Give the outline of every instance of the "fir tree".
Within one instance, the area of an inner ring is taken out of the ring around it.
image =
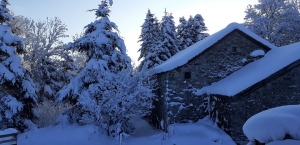
[[[141,52],[138,60],[141,60],[139,67],[139,71],[143,68],[148,69],[152,68],[160,64],[165,61],[168,57],[169,56],[163,55],[157,55],[160,54],[164,54],[164,52],[160,49],[159,45],[161,45],[161,36],[160,25],[158,22],[157,18],[148,10],[145,21],[141,27],[142,27],[142,31],[139,37],[139,41],[137,42],[141,42],[141,48],[137,51]]]
[[[18,56],[18,52],[23,52],[23,40],[19,37],[12,34],[10,27],[4,24],[11,18],[7,13],[3,13],[3,9],[2,8],[0,16],[2,16],[0,28],[0,37],[2,38],[0,41],[0,129],[12,127],[16,128],[21,131],[29,127],[32,122],[31,121],[35,116],[32,109],[37,103],[37,98],[33,82],[29,74],[30,74],[22,65],[21,61],[21,57]],[[3,4],[7,4],[7,1],[1,1],[3,8]],[[9,12],[6,8],[4,12]]]
[[[300,34],[298,33],[300,30],[300,15],[298,9],[297,3],[286,0],[259,0],[259,3],[254,5],[248,5],[246,10],[245,23],[244,23],[247,28],[251,30],[255,33],[268,41],[273,44],[277,46],[281,46],[286,45],[300,41]]]
[[[166,51],[167,55],[168,59],[169,58],[174,55],[179,51],[178,46],[178,42],[176,29],[172,14],[169,14],[165,9],[165,16],[163,16],[161,24],[162,37],[161,38],[162,45],[160,47],[164,50]]]
[[[209,36],[209,34],[204,32],[208,30],[206,26],[205,25],[203,17],[199,14],[198,14],[194,16],[196,17],[189,16],[191,17],[188,19],[187,26],[186,30],[188,33],[186,37],[190,39],[191,41],[192,42],[187,44],[189,44],[188,47],[202,40],[208,36]]]
[[[194,40],[193,36],[194,32],[193,33],[194,29],[193,27],[194,23],[194,18],[190,15],[189,19],[188,20],[188,36],[191,40],[192,41],[191,44],[192,46],[194,43],[193,38]]]
[[[130,62],[131,62],[130,58],[126,55],[126,48],[124,42],[119,35],[117,25],[109,20],[109,5],[106,0],[101,3],[98,9],[94,9],[89,11],[95,11],[96,18],[101,18],[85,26],[85,31],[82,37],[79,38],[69,45],[70,49],[76,50],[80,52],[87,52],[88,61],[91,59],[103,60],[107,62],[106,67],[110,70],[114,72],[118,72],[124,68],[131,67]]]
[[[204,32],[209,30],[207,28],[205,25],[203,17],[199,14],[198,14],[194,16],[193,23],[193,28],[192,33],[193,31],[192,39],[193,43],[195,43],[202,40],[208,36],[208,34]]]
[[[109,6],[107,0],[103,0],[100,5],[98,9],[94,9],[89,11],[95,11],[96,17],[95,21],[85,26],[85,30],[84,34],[73,42],[69,44],[69,48],[81,52],[86,52],[87,56],[87,63],[85,67],[74,80],[79,79],[82,83],[79,83],[77,87],[82,88],[75,91],[81,91],[85,89],[89,89],[88,86],[97,83],[97,77],[101,76],[105,77],[105,73],[116,73],[122,70],[122,69],[131,68],[130,59],[126,53],[126,48],[124,42],[121,38],[118,33],[117,25],[109,20],[108,16],[110,11]],[[64,96],[60,95],[63,100],[71,100],[75,99],[75,102],[80,96],[76,93],[83,93],[81,92],[70,92],[71,94]]]
[[[179,45],[178,43],[179,50],[182,50],[192,45],[192,41],[189,36],[190,36],[188,21],[183,17],[182,16],[179,20],[180,24],[178,25],[176,29],[177,29],[177,38],[179,42],[178,41]]]
[[[149,88],[144,86],[142,77],[148,77],[145,75],[137,75],[131,71],[133,71],[130,63],[130,59],[127,55],[125,46],[123,41],[120,37],[118,33],[117,25],[110,21],[108,17],[110,12],[107,0],[103,0],[98,9],[90,10],[96,12],[96,18],[99,18],[85,27],[85,32],[82,37],[79,38],[69,45],[70,48],[87,53],[88,61],[86,65],[72,81],[58,93],[58,97],[57,101],[69,101],[77,105],[74,109],[75,113],[71,114],[71,118],[81,123],[92,123],[106,129],[108,135],[114,136],[118,136],[124,133],[128,133],[128,122],[129,118],[136,115],[139,116],[144,115],[151,106],[151,100],[152,94]]]

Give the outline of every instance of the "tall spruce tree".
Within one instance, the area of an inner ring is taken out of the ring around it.
[[[199,14],[197,14],[194,16],[193,23],[193,30],[191,31],[192,35],[192,39],[193,43],[195,43],[202,40],[208,36],[208,33],[205,33],[205,31],[209,31],[208,30],[204,22],[204,21],[203,17]]]
[[[192,46],[195,42],[193,40],[194,38],[193,37],[194,31],[193,33],[194,29],[193,27],[194,23],[194,19],[191,14],[188,20],[188,36],[191,40],[192,41],[191,44]]]
[[[194,17],[190,16],[187,23],[187,27],[185,31],[187,31],[188,32],[186,36],[186,40],[191,40],[191,42],[186,46],[188,47],[200,41],[209,36],[209,34],[204,32],[208,30],[206,26],[205,25],[203,17],[199,14],[196,14]]]
[[[168,13],[165,9],[165,14],[162,19],[161,24],[161,29],[162,35],[161,40],[162,44],[160,47],[167,52],[169,58],[174,55],[179,51],[178,44],[177,34],[174,20],[172,19],[174,18],[171,13]]]
[[[183,17],[182,16],[179,20],[180,24],[176,27],[177,31],[177,37],[178,41],[179,45],[178,43],[179,50],[183,50],[188,47],[192,45],[193,44],[192,41],[189,36],[190,36],[189,27],[188,21]]]
[[[298,8],[297,3],[289,0],[258,0],[259,4],[249,5],[245,11],[246,15],[244,19],[245,21],[244,23],[247,28],[251,30],[255,33],[268,41],[273,44],[277,46],[281,46],[286,45],[300,41],[300,34],[298,33],[300,30],[300,16]]]
[[[139,37],[139,41],[137,42],[141,42],[141,48],[137,51],[141,52],[138,60],[141,60],[139,67],[139,70],[144,69],[149,69],[154,67],[160,64],[166,60],[167,60],[169,56],[165,54],[165,53],[161,48],[160,50],[161,40],[161,36],[160,25],[156,17],[151,13],[149,9],[146,15],[146,17],[145,21],[141,27],[143,28]]]
[[[103,0],[99,6],[99,8],[91,10],[95,12],[98,19],[86,26],[84,34],[69,45],[70,49],[87,52],[88,61],[86,65],[76,77],[65,87],[58,93],[58,102],[63,101],[70,101],[75,104],[74,113],[70,115],[72,119],[81,123],[92,123],[106,129],[108,135],[113,136],[118,136],[124,133],[131,133],[129,122],[130,117],[145,115],[151,106],[152,100],[152,90],[145,86],[142,78],[148,76],[144,75],[135,75],[140,73],[134,72],[133,71],[130,58],[126,55],[126,48],[124,42],[121,38],[118,33],[117,25],[109,20],[109,6],[107,0]]]
[[[11,29],[7,24],[12,17],[9,13],[9,11],[5,6],[9,4],[7,0],[2,0],[0,8],[0,59],[0,99],[0,129],[12,127],[19,129],[21,131],[29,127],[32,122],[31,121],[35,116],[32,109],[37,103],[37,98],[33,82],[29,75],[30,73],[22,66],[21,59],[17,54],[23,52],[23,40],[19,37],[12,34]]]
[[[122,69],[131,68],[130,59],[126,53],[126,48],[124,42],[121,38],[118,33],[117,25],[109,20],[109,9],[108,0],[103,0],[100,5],[98,9],[94,9],[89,11],[94,11],[97,19],[93,22],[85,26],[85,31],[82,37],[78,38],[74,42],[69,44],[69,48],[81,52],[86,52],[87,56],[87,63],[80,73],[75,77],[69,85],[62,89],[59,93],[59,101],[65,100],[79,102],[83,99],[80,97],[98,97],[94,95],[102,95],[100,94],[87,94],[83,95],[88,90],[94,85],[100,83],[97,78],[101,76],[104,80],[107,72],[112,73],[116,73],[121,71]],[[75,84],[71,83],[76,82]]]

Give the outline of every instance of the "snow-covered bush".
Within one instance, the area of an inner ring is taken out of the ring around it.
[[[60,92],[60,101],[71,95],[78,100],[77,107],[81,107],[81,112],[76,112],[81,114],[79,122],[86,124],[92,123],[102,127],[106,129],[107,133],[112,136],[117,136],[121,133],[131,133],[129,132],[125,132],[130,126],[128,123],[129,119],[134,116],[138,116],[140,117],[146,115],[152,107],[152,99],[153,95],[149,85],[145,79],[148,76],[144,73],[140,72],[135,72],[133,73],[130,69],[126,69],[116,74],[114,73],[97,73],[99,74],[94,76],[97,78],[89,78],[89,76],[81,76],[81,74],[75,78],[71,84],[75,84],[76,83],[80,84],[84,83],[90,79],[93,79],[94,83],[90,84],[89,86],[79,90],[76,86],[69,85],[64,89]],[[96,72],[91,69],[87,70],[88,65],[91,65],[91,60],[87,65],[86,69],[89,73]]]
[[[256,140],[262,143],[267,143],[272,141],[283,140],[286,135],[289,135],[294,139],[300,140],[300,105],[286,105],[288,106],[284,106],[278,107],[263,111],[253,116],[247,120],[243,127],[243,131],[244,133],[250,141],[252,141]]]
[[[53,125],[59,116],[60,115],[68,110],[72,108],[72,105],[71,105],[67,103],[60,104],[56,105],[53,103],[53,101],[45,99],[45,100],[37,105],[37,107],[33,108],[33,110],[37,115],[37,119],[34,119],[33,122],[40,127],[40,128],[50,126],[48,125]]]

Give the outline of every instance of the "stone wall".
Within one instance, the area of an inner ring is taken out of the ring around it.
[[[243,125],[247,120],[249,118],[257,113],[267,109],[285,105],[289,105],[300,104],[300,64],[288,72],[282,75],[277,77],[263,86],[254,91],[249,94],[242,96],[237,96],[227,99],[227,100],[230,105],[230,110],[226,113],[230,115],[229,122],[229,129],[230,127],[229,133],[233,140],[238,141],[246,141],[247,139],[242,130]]]
[[[159,97],[165,98],[165,105],[167,109],[168,122],[187,122],[196,121],[200,118],[202,118],[206,115],[205,110],[205,97],[195,96],[193,92],[197,89],[207,86],[229,75],[233,72],[239,69],[251,61],[253,60],[248,57],[250,53],[255,50],[260,49],[267,51],[259,45],[253,41],[249,40],[242,32],[236,30],[230,33],[221,40],[206,50],[183,66],[177,68],[167,72],[158,74],[159,83],[161,96]]]

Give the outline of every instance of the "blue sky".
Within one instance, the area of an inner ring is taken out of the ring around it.
[[[253,4],[258,3],[258,0],[115,0],[110,10],[112,10],[110,20],[118,25],[121,35],[124,39],[128,52],[127,52],[133,61],[137,62],[139,45],[137,42],[140,34],[141,26],[143,24],[148,8],[160,20],[162,17],[166,8],[168,12],[173,14],[175,23],[178,25],[179,17],[185,16],[187,18],[191,15],[201,14],[205,20],[206,25],[209,29],[208,33],[212,34],[225,27],[232,22],[242,22],[245,15],[244,12],[248,4]],[[67,26],[69,31],[66,33],[71,36],[63,40],[66,42],[70,42],[73,35],[82,32],[85,25],[89,24],[95,20],[95,16],[93,12],[88,12],[86,10],[98,8],[98,4],[100,4],[101,0],[9,0],[11,5],[7,7],[17,15],[23,15],[30,18],[44,20],[48,17],[51,18],[58,16]]]

